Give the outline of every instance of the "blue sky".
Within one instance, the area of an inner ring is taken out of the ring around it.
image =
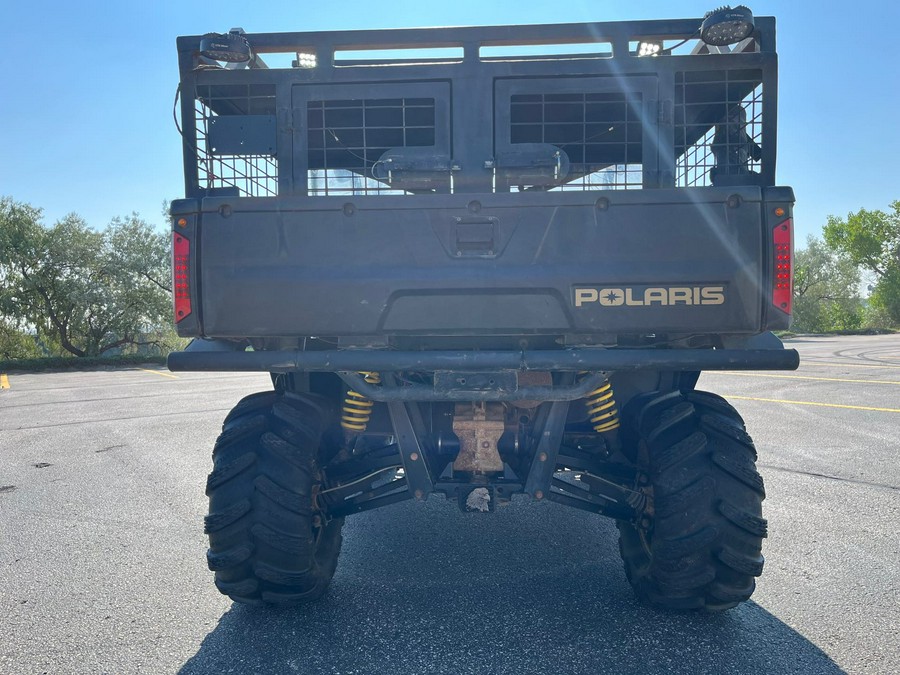
[[[718,2],[685,2],[589,0],[550,3],[545,0],[455,0],[451,2],[344,0],[337,2],[158,1],[142,2],[9,2],[3,11],[5,63],[0,75],[0,193],[44,208],[48,223],[74,210],[98,228],[115,216],[136,212],[162,227],[161,203],[183,194],[180,140],[172,122],[172,107],[177,78],[175,37],[241,26],[249,32],[646,19],[699,17]],[[828,214],[845,215],[862,207],[886,209],[900,194],[900,71],[896,54],[900,4],[887,0],[844,3],[801,1],[748,2],[755,14],[777,16],[780,64],[778,183],[794,187],[798,202],[795,214],[798,242],[819,231]]]

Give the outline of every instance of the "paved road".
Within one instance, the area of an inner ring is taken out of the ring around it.
[[[783,374],[705,374],[701,386],[726,394],[742,411],[757,442],[768,494],[767,568],[753,601],[720,616],[663,614],[636,605],[620,568],[612,522],[555,505],[519,502],[490,516],[465,515],[439,497],[424,504],[405,503],[348,519],[344,552],[330,594],[320,604],[299,610],[267,612],[232,604],[216,592],[204,564],[203,489],[212,441],[227,410],[243,395],[268,385],[263,375],[178,374],[141,369],[9,376],[10,389],[0,389],[0,672],[5,673],[519,673],[896,673],[900,662],[900,461],[900,336],[794,339],[805,359],[799,372]]]

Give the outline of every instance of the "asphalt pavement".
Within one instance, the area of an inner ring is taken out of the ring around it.
[[[422,503],[407,502],[347,519],[344,550],[330,592],[319,604],[292,610],[267,610],[235,605],[215,590],[205,565],[204,486],[213,442],[227,411],[245,394],[271,387],[266,375],[170,373],[157,368],[37,374],[9,373],[0,392],[0,673],[455,673],[897,673],[900,661],[900,336],[796,338],[789,344],[802,352],[801,370],[788,373],[707,373],[699,386],[725,395],[743,414],[759,448],[770,534],[765,546],[766,568],[752,601],[718,615],[663,613],[636,603],[620,565],[613,522],[559,505],[521,500],[491,515],[465,514],[439,496]]]

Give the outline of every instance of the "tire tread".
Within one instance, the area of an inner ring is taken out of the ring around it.
[[[761,516],[761,504],[765,496],[764,482],[755,467],[756,449],[739,414],[724,398],[707,392],[691,391],[678,395],[671,392],[643,399],[642,408],[631,415],[635,426],[631,431],[646,450],[631,452],[636,457],[649,456],[649,465],[645,467],[653,492],[652,522],[645,537],[634,523],[619,521],[619,547],[627,577],[640,600],[666,609],[722,611],[748,599],[763,568],[762,540],[767,534],[766,520]]]
[[[215,574],[215,587],[238,603],[294,605],[315,600],[324,594],[335,571],[341,543],[342,519],[325,520],[317,538],[313,522],[315,514],[312,495],[320,474],[317,465],[321,434],[326,426],[325,409],[313,395],[290,395],[277,392],[263,392],[243,398],[227,416],[213,453],[214,467],[207,480],[210,512],[205,519],[205,529],[209,537],[208,566]]]

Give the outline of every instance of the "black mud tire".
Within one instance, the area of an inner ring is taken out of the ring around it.
[[[219,591],[238,602],[249,604],[297,605],[316,600],[324,594],[334,574],[341,546],[342,519],[327,519],[314,508],[314,492],[322,481],[317,462],[323,431],[333,417],[324,401],[316,396],[272,392],[255,393],[241,400],[226,418],[213,452],[213,470],[208,478],[209,515],[205,518],[205,530],[209,538],[208,565],[215,574],[215,584]]]
[[[637,460],[645,469],[653,495],[653,514],[644,528],[620,520],[620,550],[628,579],[639,599],[653,606],[667,609],[720,611],[731,608],[750,598],[763,567],[762,542],[768,530],[761,511],[765,494],[763,480],[755,468],[756,450],[738,412],[721,397],[705,392],[672,392],[645,398],[626,417],[627,431]]]

